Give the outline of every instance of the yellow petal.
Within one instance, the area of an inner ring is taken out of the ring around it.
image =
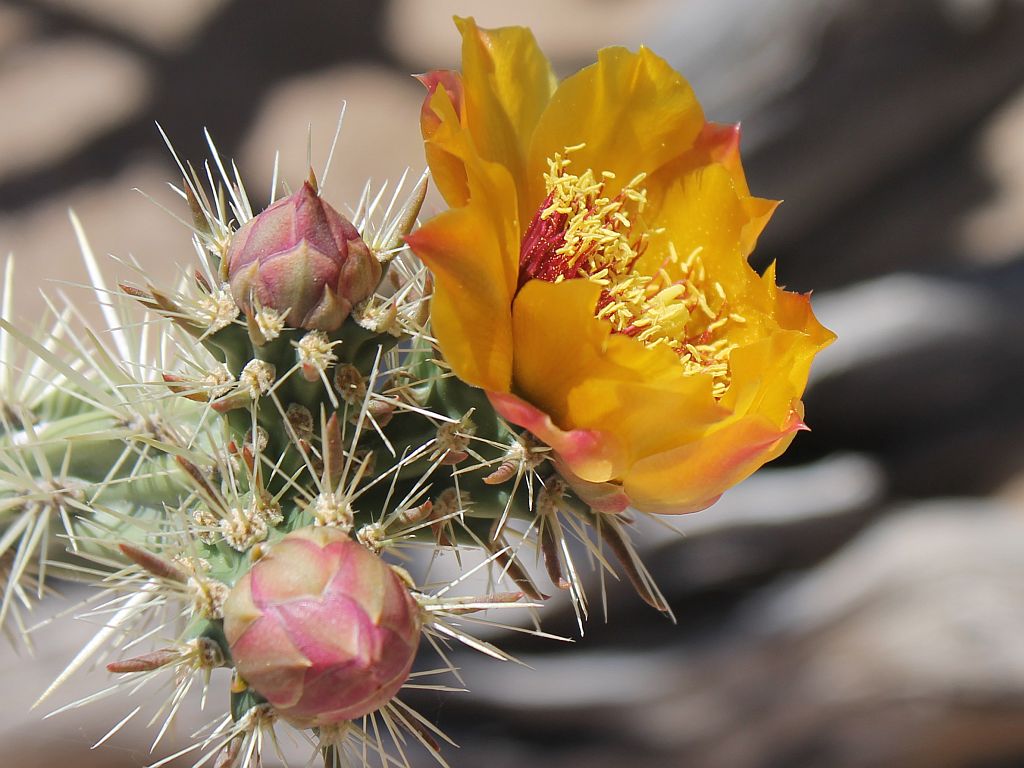
[[[721,402],[738,414],[759,414],[779,426],[788,419],[793,399],[800,397],[804,389],[812,357],[817,350],[807,343],[807,337],[793,331],[777,330],[767,337],[734,351],[730,357],[731,385]]]
[[[758,413],[781,425],[788,417],[791,400],[800,398],[804,390],[814,356],[835,339],[835,335],[821,325],[811,310],[809,295],[787,292],[775,285],[775,268],[773,263],[760,280],[764,299],[769,305],[762,323],[762,337],[733,351],[730,361],[733,382],[721,403],[738,414]]]
[[[570,457],[564,457],[574,472],[587,481],[600,482],[620,476],[630,464],[647,455],[695,438],[727,414],[716,405],[711,395],[711,377],[684,377],[676,355],[666,348],[651,349],[626,336],[611,333],[611,326],[593,315],[601,287],[582,279],[555,283],[531,280],[519,293],[512,312],[515,349],[514,378],[516,390],[550,416],[561,429],[590,430],[610,434],[619,452],[617,462],[604,473],[582,467]]]
[[[691,147],[656,172],[653,176],[664,182],[676,178],[680,178],[702,167],[717,164],[724,166],[729,172],[740,195],[748,198],[749,192],[740,156],[740,125],[706,122]]]
[[[436,70],[416,77],[429,90],[421,108],[420,121],[425,153],[433,181],[448,204],[453,207],[460,207],[467,202],[469,195],[467,175],[464,161],[445,147],[446,143],[461,132],[461,120],[463,91],[460,73],[443,70]]]
[[[472,200],[467,205],[446,211],[406,238],[407,243],[431,270],[435,283],[431,307],[432,329],[446,358],[457,375],[468,383],[488,389],[507,391],[510,385],[512,358],[511,301],[516,282],[518,251],[514,222],[502,218],[501,211],[514,204],[512,183],[507,171],[499,165],[477,162],[468,181]]]
[[[645,459],[632,466],[624,480],[624,489],[634,507],[642,511],[667,514],[680,514],[697,511],[711,505],[726,490],[744,479],[765,463],[779,456],[788,446],[795,434],[802,426],[800,404],[795,402],[791,417],[781,429],[769,420],[760,416],[750,416],[727,422],[700,440]]]
[[[431,306],[432,330],[446,359],[458,377],[473,385],[497,391],[507,391],[510,384],[512,360],[512,339],[510,306],[514,277],[510,281],[504,267],[504,246],[484,205],[471,204],[461,208],[452,209],[436,217],[407,238],[408,244],[431,270],[435,283]]]
[[[509,169],[524,195],[527,187],[521,183],[525,176],[526,156],[530,139],[539,119],[556,87],[557,81],[546,57],[539,48],[531,31],[522,27],[507,27],[496,29],[480,29],[472,18],[455,19],[462,36],[462,74],[465,123],[481,158],[500,163]]]
[[[597,172],[610,171],[617,176],[607,187],[611,195],[640,172],[650,173],[690,148],[704,124],[703,113],[689,84],[663,60],[642,46],[636,54],[622,48],[609,48],[599,51],[597,63],[582,70],[561,83],[537,126],[530,148],[528,169],[531,201],[538,206],[544,197],[543,180],[547,159],[568,147],[584,143],[585,147],[571,155],[574,170],[590,168]]]
[[[780,201],[751,197],[740,155],[740,124],[728,125],[706,123],[692,151],[682,158],[680,166],[692,161],[696,167],[717,164],[724,167],[732,178],[735,190],[748,219],[741,232],[741,253],[746,257],[752,252],[757,240]],[[677,166],[678,175],[682,175],[687,171]]]
[[[682,261],[697,250],[711,280],[721,282],[732,306],[742,306],[751,290],[756,289],[759,278],[747,262],[745,248],[741,247],[744,231],[751,221],[731,174],[723,165],[713,164],[692,171],[672,183],[666,190],[660,206],[652,215],[654,229],[648,250],[637,266],[642,273],[653,275],[666,259],[671,244]],[[670,264],[664,266],[674,279],[683,275]]]
[[[577,496],[595,512],[607,514],[615,514],[623,512],[630,507],[630,500],[623,490],[621,483],[617,482],[609,482],[595,483],[584,480],[574,473],[568,464],[558,456],[554,456],[553,462],[559,474],[569,485]]]
[[[631,464],[645,457],[697,439],[718,421],[727,416],[727,412],[717,406],[712,396],[711,376],[683,376],[681,366],[674,360],[676,375],[663,385],[635,380],[588,378],[573,388],[568,397],[570,418],[574,425],[592,429],[604,428],[617,437],[627,457],[627,464]]]
[[[519,235],[516,217],[516,189],[510,172],[503,165],[481,158],[468,132],[462,127],[446,88],[436,88],[429,103],[438,118],[427,145],[437,147],[459,162],[465,174],[465,204],[442,213],[405,239],[410,246],[431,270],[435,280],[431,314],[433,332],[454,372],[469,384],[505,392],[510,386],[512,350],[511,331],[511,303],[518,276]]]
[[[558,427],[569,431],[582,425],[572,423],[569,412],[568,395],[573,386],[598,372],[616,376],[616,365],[602,356],[606,334],[592,317],[601,287],[584,280],[571,280],[556,284],[535,280],[523,285],[513,305],[514,366],[514,391],[548,415]],[[586,480],[600,482],[615,476],[624,469],[620,452],[614,466],[605,466],[601,470],[573,468]],[[627,378],[630,370],[623,368],[617,372]]]
[[[692,159],[695,168],[701,165],[720,164],[729,170],[738,190],[742,196],[749,196],[749,191],[740,155],[741,128],[739,124],[722,124],[707,122],[704,126],[693,148],[683,160]],[[690,169],[682,170],[683,174]]]

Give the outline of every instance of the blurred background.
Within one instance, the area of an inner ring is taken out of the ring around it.
[[[326,193],[338,207],[354,202],[367,177],[380,182],[423,167],[417,121],[422,89],[408,73],[459,64],[452,13],[476,15],[481,25],[529,24],[563,76],[592,61],[598,46],[647,44],[687,75],[712,120],[744,122],[744,162],[755,194],[785,199],[754,257],[759,268],[778,258],[780,283],[815,292],[815,311],[841,338],[817,361],[806,403],[811,433],[800,435],[788,455],[736,489],[711,510],[673,522],[683,535],[650,525],[639,534],[645,556],[679,619],[675,626],[618,585],[610,586],[610,620],[597,616],[573,646],[517,636],[497,638],[530,669],[456,653],[473,693],[412,698],[462,746],[447,753],[454,766],[763,768],[797,766],[957,766],[985,768],[1024,766],[1024,164],[1024,3],[1007,0],[526,0],[514,3],[395,0],[0,0],[0,253],[16,253],[19,308],[30,321],[42,306],[37,290],[89,297],[67,284],[86,280],[66,213],[77,210],[97,252],[136,257],[158,282],[193,256],[184,228],[133,188],[179,210],[165,183],[177,179],[153,122],[160,121],[183,158],[202,163],[206,126],[224,155],[237,159],[252,196],[269,189],[274,152],[280,148],[282,177],[294,184],[305,175],[308,131],[316,166],[322,168],[343,99],[349,104]],[[151,735],[133,726],[93,753],[88,747],[129,709],[117,700],[45,721],[28,707],[96,627],[66,621],[38,633],[34,660],[0,644],[0,748],[9,767],[144,765]],[[546,630],[574,635],[572,612],[557,602],[547,610]],[[57,704],[104,684],[99,675],[75,682]],[[181,744],[204,715],[184,717],[174,736]],[[128,276],[126,268],[108,259],[107,274]]]

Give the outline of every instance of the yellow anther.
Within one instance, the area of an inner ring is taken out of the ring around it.
[[[568,155],[584,146],[578,144],[550,157],[545,180],[549,201],[541,213],[542,220],[557,214],[565,218],[561,242],[555,252],[573,269],[557,276],[555,282],[576,276],[584,277],[604,289],[595,316],[610,323],[614,331],[627,334],[650,347],[667,347],[677,353],[685,375],[711,375],[713,393],[720,398],[728,389],[731,377],[728,357],[736,346],[728,343],[729,324],[746,322],[742,316],[728,311],[727,290],[717,281],[709,283],[702,258],[703,246],[697,246],[682,260],[673,242],[668,242],[663,262],[652,275],[637,271],[637,265],[647,248],[651,234],[662,234],[664,229],[647,229],[642,219],[647,203],[644,172],[636,175],[613,196],[606,196],[606,184],[617,177],[613,172],[588,169],[573,173]]]

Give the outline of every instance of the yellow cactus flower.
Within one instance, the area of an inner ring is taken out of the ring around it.
[[[435,276],[431,326],[446,359],[460,379],[485,390],[501,416],[553,446],[559,469],[581,497],[599,511],[619,511],[630,505],[645,512],[682,513],[702,509],[766,462],[780,455],[803,426],[802,396],[813,356],[835,337],[813,317],[808,297],[778,288],[772,267],[759,276],[746,261],[777,203],[750,196],[740,161],[738,127],[708,123],[688,83],[650,50],[603,49],[594,64],[559,83],[529,30],[521,28],[480,29],[472,19],[457,19],[462,36],[462,72],[433,72],[421,77],[428,90],[420,118],[433,178],[450,207],[407,239]]]

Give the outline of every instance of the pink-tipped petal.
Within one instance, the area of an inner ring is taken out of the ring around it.
[[[621,483],[611,482],[595,483],[584,480],[575,474],[564,461],[557,457],[554,461],[555,466],[559,473],[580,499],[596,512],[608,514],[616,514],[625,511],[630,505],[630,500],[624,491]]]
[[[463,106],[463,87],[461,75],[455,70],[433,70],[428,72],[413,76],[428,90],[421,109],[421,128],[425,138],[429,138],[440,123],[440,119],[430,107],[430,98],[440,86],[447,93],[457,117],[461,118]]]
[[[548,415],[514,394],[488,391],[487,396],[497,412],[510,423],[523,427],[552,448],[577,477],[592,483],[601,483],[613,478],[617,469],[622,463],[622,452],[614,438],[606,433],[588,429],[561,430]]]

